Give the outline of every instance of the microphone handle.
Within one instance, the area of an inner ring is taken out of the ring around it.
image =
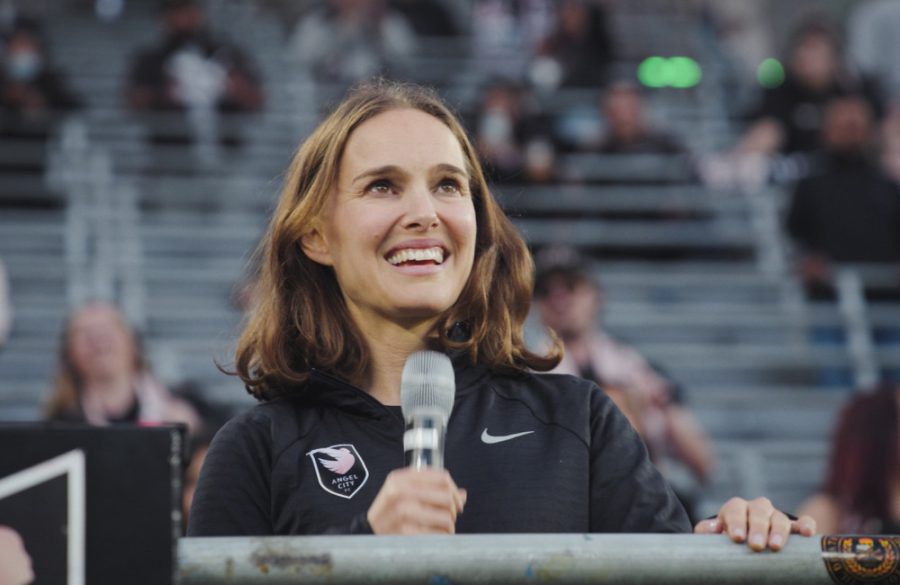
[[[406,465],[415,469],[429,468],[444,469],[444,457],[445,423],[441,418],[430,415],[414,415],[407,421],[406,430],[403,438]]]

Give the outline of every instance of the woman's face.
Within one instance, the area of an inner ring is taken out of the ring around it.
[[[464,156],[459,142],[446,125],[428,114],[415,109],[398,109],[382,113],[361,124],[350,136],[341,161],[338,180],[318,229],[303,237],[304,250],[311,259],[334,268],[340,287],[353,318],[364,331],[388,321],[407,327],[432,321],[455,303],[467,281],[473,265],[476,236],[476,218]]]
[[[134,369],[135,350],[131,334],[125,328],[118,313],[114,308],[102,305],[92,305],[81,310],[73,317],[68,336],[69,358],[79,376],[87,380],[107,378]]]

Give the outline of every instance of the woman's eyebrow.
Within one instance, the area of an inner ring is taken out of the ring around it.
[[[351,184],[358,182],[359,180],[375,176],[379,176],[393,174],[403,174],[402,170],[395,165],[386,165],[383,166],[367,170],[354,178],[351,182]]]
[[[445,163],[441,163],[432,168],[439,172],[447,172],[460,175],[468,180],[469,176],[467,172],[454,165]]]

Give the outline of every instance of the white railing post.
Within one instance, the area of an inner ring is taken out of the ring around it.
[[[76,116],[66,120],[62,125],[59,133],[50,149],[45,177],[45,181],[52,190],[65,194],[66,200],[64,243],[66,278],[66,295],[69,306],[76,306],[81,303],[89,296],[86,276],[90,265],[89,239],[90,191],[89,147],[86,124]]]
[[[804,293],[798,279],[794,276],[781,223],[777,196],[772,187],[766,186],[753,187],[743,186],[742,191],[749,205],[753,230],[756,239],[757,267],[762,274],[776,281],[783,310],[791,319],[794,340],[797,345],[804,345],[807,317],[808,313]]]
[[[879,381],[879,368],[872,333],[867,314],[864,286],[860,274],[851,268],[838,268],[834,281],[835,288],[837,292],[840,312],[843,319],[847,336],[847,348],[854,370],[854,381],[857,388],[870,388]]]

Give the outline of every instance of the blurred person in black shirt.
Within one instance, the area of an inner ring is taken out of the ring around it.
[[[871,106],[863,96],[847,96],[830,101],[825,109],[821,151],[815,163],[816,170],[795,187],[787,219],[787,229],[801,250],[800,270],[805,282],[812,287],[823,285],[830,277],[830,262],[900,262],[900,188],[885,176],[871,156],[874,118]]]
[[[850,94],[862,96],[876,115],[880,115],[882,105],[876,86],[845,63],[840,38],[827,22],[811,19],[796,30],[790,47],[785,80],[780,86],[765,90],[760,104],[752,115],[753,123],[737,148],[741,152],[771,154],[778,152],[786,154],[813,152],[818,146],[825,105],[833,98]]]
[[[687,154],[686,148],[669,132],[651,128],[646,116],[644,100],[640,90],[633,82],[616,82],[605,94],[602,101],[602,110],[607,122],[607,132],[597,150],[604,154],[647,154],[670,155]]]
[[[0,110],[2,114],[1,134],[7,137],[38,139],[46,139],[59,115],[80,106],[80,101],[68,87],[61,74],[52,67],[38,23],[28,20],[19,20],[6,38],[0,77]]]
[[[608,69],[614,58],[614,44],[607,25],[607,16],[600,3],[585,0],[565,0],[557,6],[555,27],[547,38],[538,47],[537,56],[531,67],[532,78],[538,85],[556,87],[602,87],[607,80]]]

